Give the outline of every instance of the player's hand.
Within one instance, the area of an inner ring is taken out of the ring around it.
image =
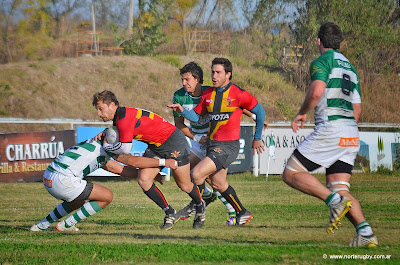
[[[159,172],[155,178],[156,182],[157,181],[162,185],[163,185],[165,181],[163,177]]]
[[[180,104],[176,103],[177,104],[171,104],[166,106],[169,108],[170,108],[179,113],[182,113],[184,110],[182,106]]]
[[[93,140],[93,141],[100,140],[104,137],[105,137],[105,132],[103,131],[101,132],[94,137]]]
[[[165,159],[165,166],[171,168],[173,170],[177,169],[178,167],[178,162],[176,160],[172,159]]]
[[[254,155],[256,151],[258,155],[259,154],[260,154],[265,150],[264,147],[262,140],[253,140],[252,145],[253,151],[253,153]]]
[[[305,123],[307,119],[307,114],[302,114],[304,115],[297,114],[293,120],[291,125],[293,132],[297,133],[297,132],[299,129],[298,123],[301,122],[300,124],[300,128],[303,128]]]
[[[206,135],[204,135],[200,138],[199,143],[202,145],[206,145],[206,144],[209,139],[210,138]]]

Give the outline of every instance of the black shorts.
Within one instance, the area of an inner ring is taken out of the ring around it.
[[[90,195],[93,189],[93,183],[92,183],[88,181],[87,182],[86,186],[82,192],[78,197],[73,200],[74,201],[83,201],[87,200],[87,199]]]
[[[211,140],[208,145],[207,148],[207,157],[208,157],[213,161],[217,168],[217,171],[221,169],[227,169],[230,164],[235,161],[238,155],[240,148],[239,140],[233,141],[217,141]]]
[[[190,163],[190,147],[188,142],[185,136],[181,130],[176,129],[166,141],[162,145],[158,147],[154,145],[149,145],[145,152],[143,156],[153,158],[174,159],[178,162],[178,166],[182,166]]]
[[[328,168],[326,168],[326,175],[328,175],[338,173],[343,173],[352,174],[352,170],[353,166],[349,164],[342,161],[338,160]],[[308,171],[313,171],[322,166],[318,164],[317,164],[303,156],[296,148],[293,153],[293,154],[303,165]]]

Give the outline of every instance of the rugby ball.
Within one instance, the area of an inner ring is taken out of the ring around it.
[[[114,126],[106,128],[105,133],[105,138],[107,142],[107,143],[112,144],[119,141],[119,134],[117,128]]]

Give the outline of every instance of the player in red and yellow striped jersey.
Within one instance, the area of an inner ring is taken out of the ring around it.
[[[171,171],[172,172],[178,187],[189,195],[196,204],[197,208],[201,209],[205,207],[204,202],[201,198],[200,193],[196,185],[191,182],[190,174],[189,153],[189,145],[183,133],[178,129],[160,116],[150,111],[129,107],[121,107],[114,93],[106,90],[105,91],[94,94],[92,104],[96,107],[98,116],[104,121],[113,121],[113,125],[118,128],[119,136],[119,142],[105,147],[106,150],[117,154],[127,154],[131,152],[133,139],[147,143],[148,147],[143,156],[160,159],[160,166],[166,166],[163,162],[165,159],[172,158],[178,162],[178,168]],[[162,228],[168,231],[179,219],[174,208],[168,203],[160,189],[153,183],[154,179],[160,171],[160,168],[146,168],[139,171],[138,182],[145,194],[157,204],[166,214]]]

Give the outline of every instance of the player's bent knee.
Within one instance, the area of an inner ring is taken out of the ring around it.
[[[111,203],[113,199],[113,192],[110,190],[109,189],[108,202]]]
[[[194,184],[192,182],[188,182],[191,184],[187,184],[177,183],[178,187],[184,192],[189,193],[193,190],[193,186]]]

